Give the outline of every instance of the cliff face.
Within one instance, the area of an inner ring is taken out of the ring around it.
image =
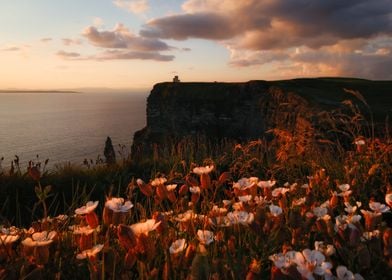
[[[308,117],[317,115],[321,110],[330,111],[337,108],[342,101],[354,97],[344,92],[343,88],[358,90],[373,107],[376,116],[381,118],[391,111],[392,83],[352,79],[298,79],[294,80],[272,82],[260,81],[252,81],[244,83],[162,83],[155,85],[147,101],[147,126],[142,130],[135,133],[133,147],[133,154],[143,151],[152,144],[163,144],[180,139],[185,136],[205,135],[210,139],[218,139],[227,138],[239,140],[245,140],[259,138],[265,136],[266,131],[272,128],[294,128],[299,117]]]

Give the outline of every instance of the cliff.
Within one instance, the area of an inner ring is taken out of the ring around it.
[[[164,145],[175,142],[186,136],[204,135],[210,139],[221,139],[228,138],[240,141],[254,139],[266,136],[265,132],[272,128],[282,128],[289,129],[295,127],[299,117],[306,118],[314,124],[321,124],[317,116],[322,112],[332,112],[338,108],[342,107],[342,101],[350,99],[361,108],[364,114],[370,117],[368,108],[356,97],[342,89],[349,89],[359,91],[368,103],[377,122],[383,122],[388,114],[392,114],[392,82],[386,81],[373,81],[358,79],[332,78],[321,78],[317,79],[299,79],[280,81],[251,81],[244,83],[157,83],[152,90],[147,100],[147,127],[135,133],[132,151],[133,155],[151,152],[151,144]]]

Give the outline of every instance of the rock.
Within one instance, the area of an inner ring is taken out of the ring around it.
[[[298,79],[283,81],[251,81],[244,83],[161,83],[155,85],[147,100],[147,126],[141,130],[135,133],[132,149],[132,156],[136,158],[151,152],[154,146],[166,145],[178,141],[184,137],[196,137],[203,135],[212,140],[231,139],[242,141],[255,139],[267,136],[266,132],[273,128],[294,129],[300,118],[307,118],[313,125],[319,123],[318,116],[321,111],[331,111],[340,107],[343,100],[350,99],[362,109],[365,114],[369,113],[366,106],[355,96],[342,90],[345,88],[359,91],[371,107],[376,120],[383,121],[386,115],[391,113],[392,103],[392,82],[355,79],[331,78],[321,78],[319,79]]]

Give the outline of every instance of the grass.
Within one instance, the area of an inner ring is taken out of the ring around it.
[[[392,215],[388,206],[392,207],[392,142],[387,133],[377,134],[353,104],[346,103],[346,109],[325,114],[317,124],[310,121],[311,116],[300,116],[291,131],[279,126],[269,132],[270,138],[245,142],[223,139],[214,142],[203,136],[187,137],[164,146],[154,146],[152,155],[130,159],[114,165],[99,164],[88,167],[65,165],[50,171],[41,170],[25,172],[17,168],[10,175],[7,169],[0,177],[1,220],[0,267],[0,279],[245,279],[354,279],[392,279]],[[344,271],[348,276],[352,272],[352,278],[343,278]]]

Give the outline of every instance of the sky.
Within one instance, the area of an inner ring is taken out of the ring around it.
[[[155,83],[171,80],[175,74],[183,81],[223,81],[274,80],[301,77],[341,76],[383,80],[392,78],[392,0],[79,0],[0,0],[0,89],[53,89],[98,88],[151,88]]]

